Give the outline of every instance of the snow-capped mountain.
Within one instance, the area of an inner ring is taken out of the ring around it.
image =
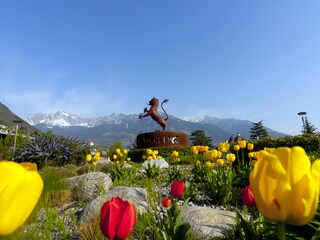
[[[105,124],[120,124],[127,123],[138,117],[134,115],[126,115],[121,113],[119,114],[112,114],[108,116],[103,117],[91,118],[85,118],[75,115],[67,113],[63,111],[59,111],[52,114],[44,114],[42,113],[36,114],[25,119],[25,121],[34,126],[39,125],[44,125],[48,128],[54,127],[72,127],[76,126],[85,127],[93,127]]]
[[[147,132],[160,131],[161,127],[154,121],[150,117],[139,120],[138,115],[116,114],[112,114],[104,117],[92,118],[84,118],[61,111],[53,114],[37,114],[26,119],[26,121],[38,129],[43,132],[51,131],[56,134],[74,137],[85,140],[92,140],[99,144],[108,146],[112,145],[115,141],[121,141],[124,145],[129,146],[133,144],[136,138],[137,134]],[[168,131],[172,131],[183,132],[189,134],[197,130],[203,130],[213,139],[213,143],[216,144],[240,133],[244,138],[250,138],[250,129],[253,123],[247,120],[231,119],[220,119],[208,116],[187,121],[170,115],[168,121]],[[267,128],[270,135],[274,137],[284,136],[285,134],[277,132]]]
[[[72,115],[67,113],[63,111],[59,111],[53,114],[44,114],[40,113],[29,117],[25,119],[29,124],[34,125],[43,124],[49,127],[55,126],[64,127],[77,126],[90,127],[94,126],[95,121],[94,120],[94,119],[87,118],[83,118],[76,115]]]

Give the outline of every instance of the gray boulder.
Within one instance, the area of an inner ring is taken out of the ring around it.
[[[220,238],[224,238],[227,232],[232,230],[232,229],[236,223],[236,213],[234,212],[216,209],[208,207],[191,206],[193,207],[187,207],[183,215],[182,220],[190,224],[191,228],[191,232],[193,233],[194,239],[199,239],[203,240]]]
[[[137,212],[144,212],[148,209],[147,193],[146,189],[141,188],[125,187],[119,186],[110,190],[105,194],[95,199],[88,204],[83,210],[79,218],[79,222],[84,223],[89,223],[91,219],[98,218],[100,213],[101,208],[105,202],[111,200],[111,198],[119,196],[121,198],[135,205]]]
[[[99,196],[104,194],[109,190],[112,185],[112,179],[107,174],[100,172],[91,172],[86,174],[66,179],[69,184],[70,190],[71,190],[73,199],[84,202],[89,202]]]

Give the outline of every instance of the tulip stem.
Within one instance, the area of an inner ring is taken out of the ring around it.
[[[279,240],[284,240],[286,239],[285,232],[285,224],[283,223],[278,223],[278,234]]]

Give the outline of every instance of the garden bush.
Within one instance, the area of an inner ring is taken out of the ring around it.
[[[40,168],[46,165],[57,166],[62,166],[66,164],[78,164],[82,162],[86,154],[89,150],[84,142],[80,140],[73,138],[68,138],[61,136],[56,136],[50,133],[41,134],[29,139],[19,148],[17,148],[13,156],[14,160],[18,162],[29,162],[36,163]]]

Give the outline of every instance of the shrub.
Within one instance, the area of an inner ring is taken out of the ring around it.
[[[318,134],[306,134],[294,136],[289,136],[281,138],[273,138],[269,137],[261,140],[256,141],[252,141],[254,142],[255,149],[256,151],[261,150],[265,147],[273,148],[282,147],[290,147],[299,146],[303,148],[304,148],[307,153],[314,152],[320,152],[320,133],[316,133]]]
[[[47,134],[42,134],[28,140],[18,149],[16,151],[14,155],[14,159],[19,162],[23,162],[26,161],[36,163],[40,168],[44,165],[59,166],[66,164],[78,164],[82,162],[84,158],[85,152],[87,152],[86,145],[85,143],[77,139],[73,138],[67,138],[60,136],[56,136],[50,133],[45,133]]]

